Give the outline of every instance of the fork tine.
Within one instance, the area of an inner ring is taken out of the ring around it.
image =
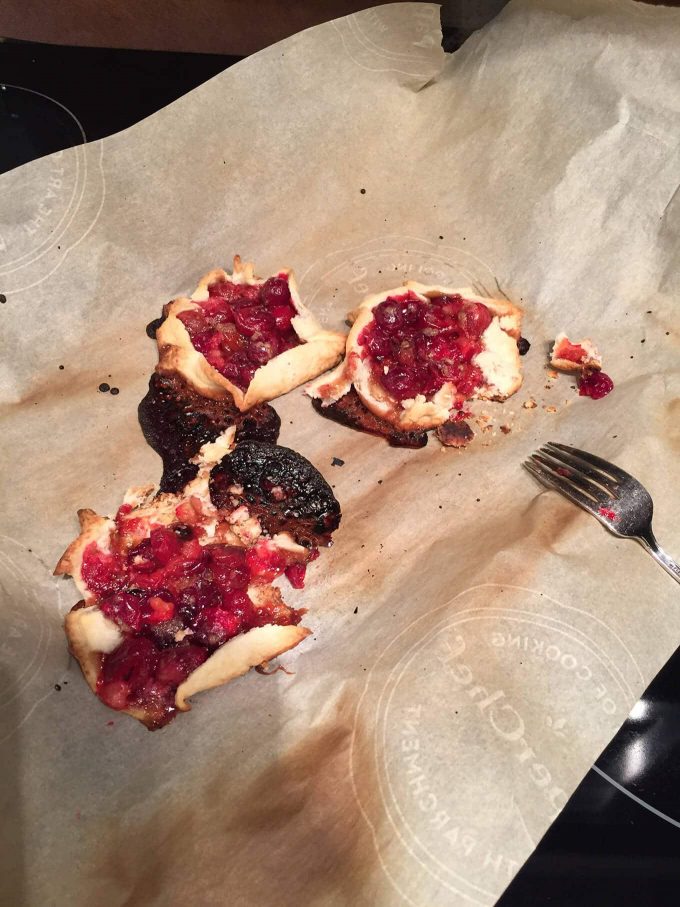
[[[548,442],[547,447],[555,449],[573,457],[586,466],[595,467],[618,482],[622,482],[632,478],[628,473],[611,463],[599,457],[588,452],[555,442]]]
[[[595,484],[583,474],[572,469],[565,469],[566,475],[559,472],[560,468],[564,468],[563,461],[550,457],[543,456],[544,447],[539,453],[534,453],[531,458],[535,462],[546,468],[564,480],[575,485],[589,496],[595,499],[593,503],[603,504],[612,502],[612,495],[607,491]]]
[[[532,461],[525,461],[523,465],[537,480],[547,487],[559,492],[568,499],[582,507],[585,510],[599,519],[599,515],[594,502],[568,483],[567,481],[558,475],[548,471],[543,467]]]
[[[556,448],[550,442],[537,451],[543,455],[549,457],[551,461],[556,461],[560,466],[567,467],[570,474],[574,471],[586,477],[608,491],[614,496],[618,496],[620,484],[609,476],[591,466],[587,462]]]

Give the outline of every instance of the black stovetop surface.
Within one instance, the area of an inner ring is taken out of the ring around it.
[[[539,904],[602,907],[626,905],[657,907],[679,904],[680,860],[677,853],[680,842],[680,653],[676,653],[651,685],[615,739],[604,752],[499,902],[504,907]],[[102,138],[137,122],[236,62],[238,57],[63,47],[16,43],[0,44],[0,173],[32,159],[83,141]]]

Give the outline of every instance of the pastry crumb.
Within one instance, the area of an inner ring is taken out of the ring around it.
[[[557,413],[557,408],[554,406],[547,406],[543,408],[545,409],[545,411],[549,413]]]
[[[500,425],[500,429],[502,433],[506,435],[510,433],[511,433],[512,429],[511,426],[507,425]]]
[[[522,403],[523,408],[528,409],[533,409],[537,407],[536,401],[532,398]]]

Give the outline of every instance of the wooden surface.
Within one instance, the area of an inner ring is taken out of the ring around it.
[[[380,0],[211,0],[50,0],[0,0],[0,35],[9,38],[67,45],[247,55],[310,26],[380,4]]]
[[[0,37],[65,45],[247,55],[310,26],[380,4],[380,0],[232,0],[59,0],[0,0]],[[489,18],[504,0],[441,0],[444,25],[470,30],[482,24],[485,19],[482,8],[489,10]],[[646,0],[660,5],[679,6],[680,0]]]

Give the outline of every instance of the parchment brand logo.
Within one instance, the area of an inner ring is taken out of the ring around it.
[[[54,273],[69,252],[88,233],[99,216],[104,200],[104,182],[102,164],[102,143],[92,143],[61,151],[0,176],[0,193],[5,201],[5,211],[12,212],[12,221],[0,223],[0,291],[7,296],[35,287]],[[42,104],[54,104],[74,121],[73,136],[84,135],[82,128],[73,114],[57,102],[44,95],[39,95]],[[7,86],[14,91],[26,91],[14,86]]]
[[[446,905],[494,903],[559,811],[586,769],[574,755],[579,752],[582,737],[613,734],[624,717],[642,675],[622,641],[595,616],[532,590],[489,584],[465,591],[451,601],[413,621],[389,643],[371,669],[357,712],[357,726],[369,730],[369,752],[359,749],[361,738],[355,734],[352,750],[352,778],[359,806],[372,831],[379,858],[389,878],[405,902],[424,907],[434,901]],[[354,771],[364,758],[371,761],[374,772]]]
[[[377,7],[339,20],[332,24],[340,35],[346,53],[359,66],[370,71],[391,71],[407,75],[427,77],[436,69],[442,55],[438,51],[441,38],[436,13],[424,6],[409,17],[407,33],[405,23],[395,26],[394,12]]]
[[[325,322],[338,327],[342,326],[348,311],[370,293],[403,285],[406,280],[452,287],[470,287],[479,295],[496,296],[502,293],[490,268],[481,260],[465,250],[452,245],[444,245],[413,237],[398,235],[386,235],[357,246],[331,252],[310,266],[300,277],[300,286],[303,297]]]

